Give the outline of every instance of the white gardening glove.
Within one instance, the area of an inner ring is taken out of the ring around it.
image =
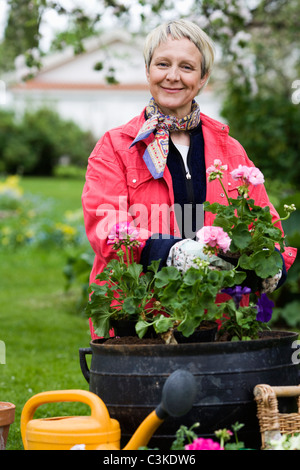
[[[218,257],[214,255],[207,255],[203,253],[203,247],[200,243],[190,239],[186,239],[178,242],[174,244],[172,248],[170,249],[166,264],[169,266],[174,266],[180,271],[184,272],[192,266],[197,268],[197,264],[195,263],[195,259],[199,258],[203,260],[208,261],[212,269],[228,270],[233,268],[234,266]]]
[[[282,274],[282,270],[280,270],[275,276],[267,278],[262,281],[262,287],[261,292],[264,293],[271,293],[276,289],[279,282],[281,278]]]

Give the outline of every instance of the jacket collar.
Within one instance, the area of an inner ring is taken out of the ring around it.
[[[135,138],[139,130],[145,122],[145,112],[146,106],[141,113],[139,114],[141,115],[136,116],[123,126],[122,132],[131,137]]]
[[[135,138],[139,130],[145,122],[145,107],[140,115],[136,116],[123,126],[123,132],[129,136]],[[218,121],[202,113],[201,114],[201,122],[203,126],[208,128],[212,131],[225,135],[229,133],[229,126]]]
[[[201,121],[203,126],[210,128],[210,130],[223,134],[228,134],[229,132],[229,126],[214,119],[202,113],[201,114]]]

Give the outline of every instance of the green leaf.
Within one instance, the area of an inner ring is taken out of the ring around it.
[[[249,256],[243,253],[239,259],[239,264],[242,269],[244,269],[248,270],[253,269],[252,264],[252,258]]]
[[[100,294],[101,295],[106,293],[107,289],[107,285],[100,285],[95,283],[91,283],[88,290],[89,293],[93,292],[96,295]]]
[[[156,332],[159,333],[163,333],[169,330],[173,325],[172,319],[163,315],[158,315],[160,316],[155,317],[153,325]]]
[[[128,266],[128,271],[137,282],[142,272],[143,268],[144,267],[140,264],[133,263]]]
[[[202,316],[199,320],[199,318],[191,317],[187,317],[183,322],[182,321],[178,327],[178,331],[182,331],[180,332],[184,335],[182,336],[188,337],[192,334],[199,325],[201,320],[202,320]]]
[[[179,272],[175,267],[172,266],[167,268],[165,267],[160,270],[160,271],[156,273],[155,278],[155,283],[156,287],[161,288],[167,285],[170,281],[175,280],[180,280],[181,276]]]
[[[129,314],[129,315],[133,315],[136,314],[139,306],[140,301],[139,297],[138,299],[134,297],[128,297],[124,299],[124,301],[122,307],[123,312]]]
[[[153,273],[157,273],[159,268],[160,262],[162,260],[158,259],[160,260],[153,260],[150,265],[149,265],[147,269],[149,270],[147,271],[152,271]]]
[[[203,277],[203,276],[199,270],[199,269],[192,267],[191,268],[187,270],[184,276],[183,281],[185,285],[190,286],[194,286],[196,282],[202,279]]]
[[[154,297],[162,303],[164,307],[168,307],[173,309],[180,308],[181,302],[180,304],[180,300],[177,295],[178,291],[181,286],[181,282],[179,279],[178,281],[174,281],[159,291],[156,291]]]
[[[268,251],[262,250],[249,258],[250,269],[253,269],[257,275],[263,279],[266,279],[273,276],[277,274],[282,267],[282,259],[280,253],[275,250],[270,256]]]
[[[250,234],[248,226],[244,223],[238,223],[234,230],[232,234],[232,238],[235,245],[238,249],[239,250],[244,250],[242,249],[248,248],[247,247],[251,241],[251,234]]]
[[[109,332],[111,328],[110,321],[110,314],[104,314],[101,316],[95,316],[97,317],[92,316],[93,326],[94,326],[95,334],[100,337],[108,338],[110,337]]]
[[[230,287],[234,286],[241,285],[246,278],[247,274],[243,271],[235,271],[231,273],[234,275],[232,275],[224,276],[223,288],[224,287]],[[230,273],[228,272],[227,272],[228,274]]]
[[[139,338],[143,338],[146,333],[147,330],[150,325],[149,324],[149,323],[144,320],[140,320],[136,323],[135,328],[136,332]]]

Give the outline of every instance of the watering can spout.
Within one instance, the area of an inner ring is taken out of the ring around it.
[[[147,445],[152,436],[158,428],[168,416],[179,417],[188,413],[192,407],[196,393],[196,382],[194,377],[190,372],[183,370],[177,370],[169,376],[164,385],[162,392],[162,400],[155,410],[150,413],[138,428],[123,450],[134,450]]]

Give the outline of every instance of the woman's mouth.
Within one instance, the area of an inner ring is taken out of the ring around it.
[[[172,94],[180,92],[183,89],[181,88],[174,88],[162,87],[163,89],[166,93],[170,93]]]

